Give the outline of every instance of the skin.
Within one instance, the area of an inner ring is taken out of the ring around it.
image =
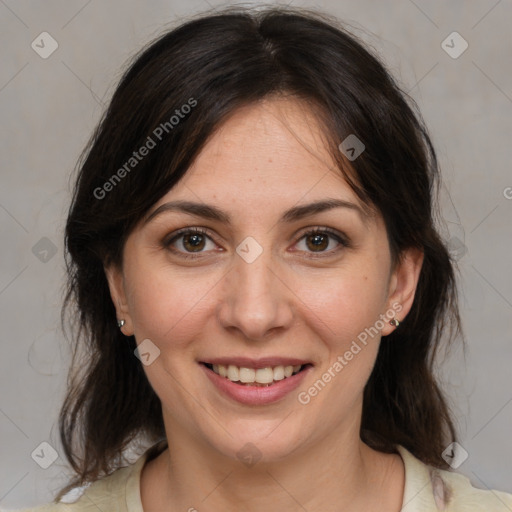
[[[232,225],[170,210],[138,225],[125,242],[122,268],[108,267],[106,271],[118,318],[125,319],[123,334],[134,335],[138,343],[149,337],[161,353],[144,371],[162,403],[167,438],[170,448],[144,466],[141,478],[141,497],[144,510],[200,510],[295,511],[400,511],[404,486],[404,467],[400,455],[379,453],[359,440],[363,391],[375,362],[381,337],[396,328],[388,323],[306,406],[297,401],[297,392],[307,390],[346,351],[361,332],[398,304],[402,307],[397,317],[402,322],[412,305],[423,258],[421,251],[409,249],[398,266],[392,269],[386,229],[379,213],[364,221],[353,208],[335,208],[289,223],[278,222],[285,209],[328,198],[362,204],[336,169],[322,142],[322,133],[307,105],[296,100],[273,98],[237,110],[209,140],[182,180],[156,203],[150,213],[168,201],[182,199],[215,205],[232,216]],[[255,406],[242,405],[222,395],[208,380],[197,361],[228,355],[253,357],[288,356],[309,360],[315,366],[298,389],[275,404]],[[330,236],[322,238],[320,250],[303,234],[315,227],[332,229],[350,239],[347,248]],[[182,237],[165,246],[179,228],[201,227],[209,231],[200,241],[199,253]],[[254,262],[248,264],[235,250],[247,236],[253,237],[264,250]],[[263,458],[249,468],[236,455],[249,442],[255,445]],[[179,254],[199,255],[198,259],[187,259]]]

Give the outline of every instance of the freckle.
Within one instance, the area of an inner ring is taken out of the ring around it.
[[[272,163],[272,159],[270,157],[268,161],[270,163]]]

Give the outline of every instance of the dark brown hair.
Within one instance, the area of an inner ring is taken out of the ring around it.
[[[62,318],[74,321],[73,358],[68,380],[68,392],[58,420],[65,455],[78,476],[60,492],[55,501],[71,488],[107,475],[121,464],[122,456],[130,442],[141,438],[152,443],[165,438],[160,401],[148,382],[139,360],[134,356],[135,338],[126,338],[118,328],[103,265],[121,265],[124,240],[153,205],[180,180],[215,129],[240,107],[276,95],[306,101],[321,123],[327,147],[342,174],[366,206],[383,214],[393,261],[398,262],[404,249],[415,246],[425,253],[412,310],[400,327],[382,339],[376,362],[364,392],[361,439],[378,451],[392,453],[396,444],[402,444],[419,459],[440,468],[448,468],[440,454],[457,437],[449,407],[434,374],[434,358],[444,340],[447,348],[461,332],[453,262],[435,227],[439,172],[435,152],[417,107],[368,48],[335,19],[323,13],[277,7],[254,9],[231,7],[222,12],[204,13],[169,31],[141,51],[124,74],[101,121],[82,156],[65,231],[67,254],[68,285]],[[338,146],[349,134],[355,134],[367,148],[350,166]],[[147,155],[126,167],[135,150],[147,144],[150,137],[156,142]],[[178,123],[170,120],[178,108],[182,114]],[[186,103],[195,107],[180,110]]]

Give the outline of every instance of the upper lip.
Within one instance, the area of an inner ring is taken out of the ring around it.
[[[231,356],[229,357],[219,357],[202,360],[199,362],[215,365],[222,365],[226,366],[233,365],[239,367],[252,368],[256,369],[269,367],[284,366],[294,366],[298,365],[313,364],[309,361],[296,358],[284,357],[271,357],[257,358],[259,359],[244,357]]]

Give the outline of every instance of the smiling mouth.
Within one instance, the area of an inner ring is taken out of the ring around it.
[[[227,379],[234,383],[244,386],[267,387],[271,386],[276,383],[291,377],[305,370],[308,367],[312,364],[294,365],[280,365],[271,367],[259,368],[254,368],[240,367],[233,365],[212,364],[203,362],[202,364],[218,375]]]

